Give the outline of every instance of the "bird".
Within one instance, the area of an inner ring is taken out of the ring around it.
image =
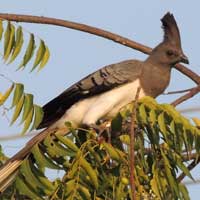
[[[43,119],[38,128],[39,129],[45,129],[29,141],[25,147],[5,163],[0,169],[0,192],[3,192],[14,179],[22,161],[30,152],[35,143],[42,141],[49,131],[57,129],[66,133],[68,131],[65,122],[69,121],[75,129],[76,128],[84,125],[88,127],[93,127],[99,119],[112,119],[120,110],[122,108],[133,101],[137,92],[138,88],[140,88],[139,99],[145,96],[150,96],[154,98],[162,94],[169,84],[170,81],[171,71],[174,65],[180,62],[187,64],[189,64],[188,58],[182,51],[180,32],[173,14],[167,12],[161,19],[162,26],[164,33],[164,38],[152,51],[148,57],[143,61],[133,59],[124,61],[114,64],[108,65],[87,76],[70,87],[58,96],[45,105],[43,107],[44,115]]]

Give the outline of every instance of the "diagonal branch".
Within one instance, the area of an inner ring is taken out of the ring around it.
[[[146,54],[150,54],[152,49],[150,47],[146,46],[114,33],[98,28],[83,24],[54,18],[43,17],[27,15],[12,14],[0,13],[0,18],[3,19],[11,21],[22,22],[34,23],[45,24],[60,26],[77,30],[99,36],[113,41],[120,44],[134,49],[142,52]],[[188,77],[195,82],[195,83],[200,84],[200,76],[194,72],[183,65],[179,64],[178,64],[174,66],[176,69]]]
[[[191,89],[189,92],[177,99],[173,102],[170,104],[173,105],[175,107],[181,103],[191,98],[195,95],[199,93],[200,91],[200,84],[196,87]]]
[[[163,93],[163,95],[167,95],[176,94],[185,93],[190,91],[195,87],[187,89],[182,90],[172,91]]]

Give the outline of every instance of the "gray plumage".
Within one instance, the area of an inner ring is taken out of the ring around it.
[[[43,128],[51,125],[63,115],[66,111],[68,109],[75,103],[84,99],[89,98],[95,95],[98,95],[102,93],[124,84],[129,83],[135,80],[140,76],[142,68],[141,66],[142,62],[135,60],[128,60],[115,64],[109,65],[89,75],[63,92],[63,93],[51,101],[43,107],[44,112],[44,116],[43,121],[38,128]]]

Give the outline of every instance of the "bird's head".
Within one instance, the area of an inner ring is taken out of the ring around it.
[[[158,62],[162,64],[165,64],[173,66],[174,65],[177,63],[181,62],[187,64],[189,64],[189,61],[187,57],[183,52],[181,45],[181,40],[179,30],[175,19],[173,15],[169,13],[168,13],[164,15],[164,16],[161,20],[163,29],[164,31],[164,37],[163,42],[158,45],[158,46],[154,48],[151,54],[157,61]]]

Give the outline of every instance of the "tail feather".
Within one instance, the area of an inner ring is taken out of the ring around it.
[[[56,133],[54,132],[58,131],[57,129],[49,127],[41,132],[30,140],[22,150],[21,150],[6,162],[0,169],[0,194],[14,181],[16,176],[18,172],[18,170],[22,163],[25,158],[30,154],[32,149],[34,145],[44,140],[47,135],[51,133]],[[66,127],[63,129],[59,130],[59,134],[63,135],[68,133],[69,132]]]

